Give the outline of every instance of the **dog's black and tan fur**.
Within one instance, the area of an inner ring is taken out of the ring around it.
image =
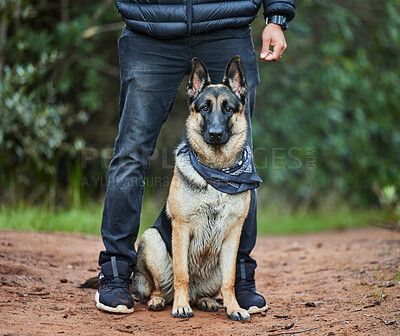
[[[250,318],[247,311],[239,307],[234,293],[235,273],[235,264],[242,226],[249,209],[250,191],[234,194],[229,194],[218,191],[207,183],[191,165],[188,152],[176,155],[176,163],[167,202],[167,213],[172,221],[172,259],[159,233],[155,228],[150,228],[143,234],[139,243],[137,264],[134,273],[134,292],[142,301],[147,302],[148,308],[154,310],[162,309],[167,304],[173,302],[172,316],[177,317],[192,317],[193,313],[190,304],[196,304],[201,310],[212,311],[218,310],[218,305],[213,298],[221,291],[228,316],[235,320],[245,320]],[[206,67],[199,59],[192,59],[192,71],[188,84],[188,90],[190,113],[186,123],[185,140],[194,151],[202,164],[215,169],[222,169],[234,165],[241,157],[247,138],[247,124],[244,108],[246,100],[247,86],[239,57],[235,56],[228,64],[222,84],[212,86]]]

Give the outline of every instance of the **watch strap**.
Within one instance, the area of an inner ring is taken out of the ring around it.
[[[266,24],[273,23],[281,26],[282,30],[286,30],[288,27],[287,19],[286,16],[282,15],[272,15],[274,16],[267,17],[266,20]]]

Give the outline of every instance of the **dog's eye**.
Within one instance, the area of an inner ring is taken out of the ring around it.
[[[227,112],[231,112],[232,111],[232,107],[228,106],[226,106],[225,111]]]
[[[207,107],[206,105],[201,108],[201,109],[203,112],[207,112],[209,110],[208,105]]]

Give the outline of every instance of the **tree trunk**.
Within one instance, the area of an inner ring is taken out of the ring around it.
[[[7,36],[7,26],[6,21],[4,18],[0,20],[0,71],[3,67],[5,62],[4,55],[4,49]]]
[[[62,22],[67,23],[69,22],[69,0],[61,0],[61,18]]]

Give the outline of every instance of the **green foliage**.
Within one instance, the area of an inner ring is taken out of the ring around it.
[[[378,198],[379,202],[381,206],[384,211],[387,221],[377,221],[376,224],[391,230],[400,231],[400,197],[398,183],[398,185],[387,185],[381,188],[376,184],[374,186],[374,190]],[[400,182],[400,178],[398,181]]]
[[[0,109],[2,113],[0,120],[0,166],[7,172],[14,171],[17,165],[20,178],[26,177],[33,173],[55,176],[56,172],[55,164],[57,151],[73,153],[80,149],[83,144],[83,140],[75,139],[73,143],[66,142],[67,136],[66,128],[77,122],[85,122],[87,118],[84,112],[73,115],[65,105],[54,103],[55,97],[55,91],[50,82],[43,94],[33,90],[29,90],[29,87],[42,78],[46,67],[56,56],[43,54],[40,61],[37,65],[29,64],[24,66],[18,65],[12,69],[7,66],[3,69],[0,87]],[[29,181],[19,181],[24,183]]]
[[[258,100],[253,125],[256,166],[264,181],[259,193],[260,205],[267,203],[281,204],[280,216],[293,208],[301,212],[311,207],[330,208],[344,200],[352,206],[376,204],[371,185],[392,185],[400,172],[400,111],[398,106],[400,94],[400,0],[391,0],[383,2],[354,0],[317,1],[305,0],[297,3],[297,15],[286,34],[289,47],[279,63],[260,62],[261,81],[257,93]],[[5,0],[0,3],[0,201],[14,203],[21,198],[31,203],[82,205],[88,193],[102,195],[105,186],[101,183],[83,189],[82,180],[107,176],[105,158],[109,159],[117,129],[118,77],[116,42],[123,26],[112,0],[96,1]],[[178,142],[182,132],[162,132],[160,144],[169,150],[167,158],[160,155],[152,161],[150,173],[163,180],[172,174],[162,160],[172,164],[172,149]],[[187,114],[185,93],[182,89],[167,128],[175,127]],[[94,148],[99,157],[82,166],[79,151],[84,145]],[[253,25],[253,36],[259,51],[261,31],[265,25],[261,16]],[[154,186],[152,192],[156,195],[165,194],[165,187]]]
[[[79,153],[85,145],[85,138],[81,135],[82,125],[88,122],[89,114],[99,109],[107,97],[102,86],[104,75],[99,69],[106,69],[106,58],[109,53],[98,54],[99,44],[96,24],[119,19],[113,9],[109,15],[107,11],[113,3],[109,0],[102,3],[91,1],[83,3],[76,1],[62,1],[56,4],[49,1],[7,0],[0,5],[0,117],[0,169],[3,173],[0,178],[0,197],[11,203],[22,197],[32,202],[45,201],[55,204],[56,189],[61,190],[61,201],[67,201],[68,193],[63,194],[62,187],[71,183],[73,190],[69,194],[72,205],[80,204],[80,193],[75,191],[80,182],[73,176],[82,176],[82,170],[76,171],[80,164]]]
[[[262,80],[258,92],[258,108],[255,116],[254,131],[255,147],[268,149],[256,157],[259,166],[263,166],[274,148],[284,148],[287,154],[282,169],[276,169],[270,164],[264,169],[259,169],[270,191],[284,194],[295,205],[306,203],[320,204],[324,196],[333,193],[353,204],[368,204],[376,202],[372,189],[373,181],[382,184],[392,183],[400,173],[400,110],[399,106],[400,88],[400,0],[391,0],[380,3],[354,0],[350,1],[303,1],[298,4],[297,15],[286,35],[288,48],[279,64],[265,64],[260,67]],[[310,158],[315,161],[315,168],[306,161]],[[289,149],[296,149],[291,157]],[[310,154],[314,149],[315,155]]]

